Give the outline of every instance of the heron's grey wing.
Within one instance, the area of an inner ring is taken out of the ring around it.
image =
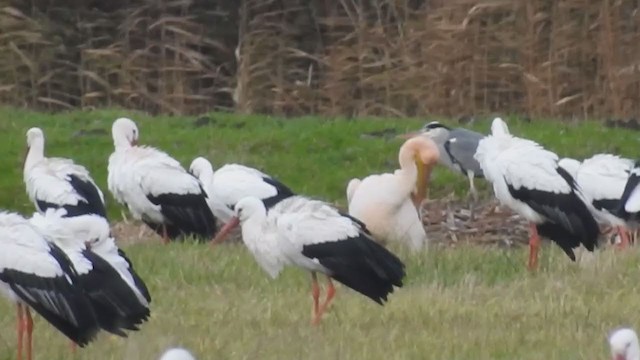
[[[446,151],[451,159],[462,168],[463,174],[469,171],[473,171],[475,177],[482,177],[484,176],[479,164],[474,157],[479,141],[485,136],[470,136],[465,134],[461,134],[458,136],[451,136],[444,145]]]

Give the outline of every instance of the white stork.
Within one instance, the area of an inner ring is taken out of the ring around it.
[[[183,348],[171,348],[164,352],[159,360],[196,360],[196,358],[187,350]]]
[[[590,203],[589,208],[596,219],[602,224],[616,228],[621,240],[621,247],[626,247],[629,243],[629,236],[625,220],[616,214],[620,206],[620,200],[631,171],[634,165],[633,160],[609,154],[597,154],[581,162],[570,158],[562,158],[558,164],[570,173],[586,198]]]
[[[95,338],[99,328],[93,307],[78,283],[77,273],[69,259],[59,247],[45,239],[43,235],[23,217],[14,213],[0,212],[0,265],[0,292],[17,304],[17,339],[18,345],[17,358],[22,360],[23,348],[26,348],[26,360],[32,360],[32,339],[33,323],[30,308],[35,311],[77,345],[83,347]]]
[[[632,328],[621,328],[612,332],[609,337],[609,342],[612,360],[640,360],[640,347],[637,334]]]
[[[492,134],[480,141],[477,152],[475,156],[482,168],[486,179],[492,183],[496,198],[502,203],[521,215],[530,222],[530,240],[529,269],[536,269],[540,240],[539,235],[547,237],[558,244],[571,259],[575,261],[574,248],[583,245],[591,252],[596,245],[599,229],[575,181],[567,171],[558,165],[558,156],[532,141],[512,136],[509,132],[507,126],[499,117],[492,122]]]
[[[165,242],[183,236],[195,236],[201,238],[211,239],[215,233],[215,219],[207,203],[206,195],[199,180],[185,170],[179,162],[160,150],[146,146],[137,146],[138,132],[136,124],[128,118],[119,118],[113,123],[112,130],[115,152],[109,157],[108,174],[108,186],[115,199],[128,207],[134,218],[141,220],[160,235]]]
[[[431,172],[438,161],[439,151],[436,144],[430,139],[423,137],[414,137],[406,141],[401,147],[399,153],[399,159],[400,169],[391,174],[370,175],[362,180],[358,179],[352,179],[347,186],[347,196],[349,208],[349,214],[362,221],[375,238],[406,243],[412,250],[419,250],[423,248],[428,240],[422,221],[412,201],[412,194],[416,191],[416,201],[420,204],[425,196]]]
[[[267,209],[284,199],[294,195],[288,187],[276,179],[256,169],[238,164],[227,164],[214,172],[212,165],[208,160],[202,157],[197,157],[192,161],[189,171],[200,180],[207,195],[209,205],[215,217],[219,219],[226,224],[234,215],[233,209],[236,203],[241,199],[248,196],[256,197],[263,201]],[[217,243],[221,239],[216,239]]]
[[[31,128],[26,132],[28,149],[24,164],[23,175],[28,196],[38,211],[42,213],[50,208],[64,208],[69,216],[74,216],[86,214],[95,214],[106,218],[106,213],[103,193],[92,179],[88,170],[84,167],[74,163],[71,159],[57,158],[45,158],[44,153],[45,140],[42,130],[38,128]]]
[[[124,330],[139,330],[138,326],[148,319],[150,315],[148,293],[141,279],[129,268],[126,258],[120,256],[113,240],[109,235],[109,226],[105,219],[94,215],[83,215],[75,217],[65,217],[65,209],[49,209],[43,214],[35,213],[30,221],[48,240],[53,242],[63,250],[71,261],[78,275],[78,284],[90,300],[101,328],[113,334],[123,337],[128,336]]]
[[[241,200],[235,205],[235,213],[241,224],[243,241],[261,267],[273,278],[276,278],[285,265],[295,265],[311,272],[314,309],[313,324],[318,324],[322,315],[335,295],[335,289],[331,278],[366,296],[381,305],[394,290],[393,286],[401,287],[405,275],[404,264],[393,254],[381,245],[375,242],[363,223],[349,215],[343,214],[329,204],[299,196],[293,196],[279,202],[267,212],[264,203],[255,197],[248,197]],[[328,285],[326,299],[323,304],[319,303],[320,290],[316,276],[317,272],[326,274]],[[228,224],[221,231],[228,231]]]
[[[624,190],[620,200],[620,205],[616,212],[616,214],[626,221],[628,226],[637,227],[640,220],[640,161],[636,161],[634,164],[624,188]]]

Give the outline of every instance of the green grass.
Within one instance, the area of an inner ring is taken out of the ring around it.
[[[638,282],[640,255],[636,248],[623,254],[608,250],[600,252],[594,260],[577,265],[571,263],[554,247],[545,247],[541,272],[531,275],[524,268],[524,251],[503,252],[485,248],[434,249],[426,254],[412,255],[399,251],[407,266],[406,285],[391,295],[388,303],[382,307],[340,285],[333,306],[318,327],[310,326],[311,304],[309,275],[297,269],[286,269],[277,280],[270,280],[258,267],[244,247],[237,245],[222,246],[214,250],[204,245],[182,244],[139,244],[127,248],[128,253],[149,285],[153,298],[151,320],[126,340],[105,335],[77,354],[76,359],[154,359],[166,347],[180,345],[190,348],[202,359],[561,359],[583,359],[606,358],[607,347],[605,338],[608,330],[623,324],[639,324],[640,316],[636,306],[640,293]],[[70,359],[67,341],[38,317],[36,321],[36,353],[40,359]],[[7,347],[0,359],[12,359],[14,342],[13,310],[5,301],[0,303],[0,347]]]
[[[278,280],[271,280],[258,267],[244,247],[230,244],[213,249],[203,245],[142,243],[125,248],[153,295],[152,319],[126,340],[103,335],[85,350],[80,350],[76,359],[154,359],[168,346],[185,345],[203,359],[579,359],[606,358],[607,350],[605,336],[613,326],[640,324],[636,306],[639,295],[640,255],[636,249],[622,253],[605,250],[583,264],[573,264],[554,246],[544,247],[541,272],[529,275],[524,269],[525,252],[463,246],[455,249],[434,248],[425,253],[411,255],[395,248],[407,265],[406,285],[391,296],[384,308],[341,286],[334,306],[319,327],[309,326],[311,306],[309,275],[296,269],[287,269]],[[187,166],[194,156],[205,155],[217,166],[227,162],[238,162],[258,167],[277,177],[301,193],[344,204],[344,187],[351,178],[396,169],[399,140],[365,136],[361,134],[391,128],[406,132],[422,125],[422,120],[363,119],[345,120],[309,118],[298,119],[212,114],[215,124],[196,129],[192,124],[195,118],[153,117],[122,110],[79,112],[50,115],[12,109],[0,109],[0,148],[6,156],[0,157],[5,174],[0,179],[0,207],[27,213],[32,212],[22,184],[21,165],[25,131],[32,126],[42,127],[47,137],[47,155],[69,157],[88,167],[101,187],[106,191],[106,163],[111,150],[110,124],[118,116],[130,116],[139,123],[141,142],[166,150]],[[605,129],[592,122],[575,126],[543,121],[527,123],[512,119],[508,120],[513,133],[536,140],[562,155],[582,157],[598,152],[616,152],[634,158],[639,133],[623,130]],[[40,318],[36,320],[36,359],[69,359],[68,342]],[[0,300],[0,359],[14,359],[14,308]],[[443,169],[436,170],[431,196],[439,197],[454,191],[461,195],[466,193],[466,180]],[[107,193],[111,218],[117,221],[120,209]],[[103,133],[74,137],[75,131],[102,128]],[[486,119],[473,127],[485,133],[490,123]]]
[[[264,116],[242,116],[218,113],[210,115],[212,121],[209,126],[194,127],[195,117],[153,117],[125,110],[102,110],[87,112],[72,112],[52,115],[0,107],[0,150],[6,156],[0,157],[0,166],[6,174],[0,178],[0,206],[23,212],[33,211],[25,193],[21,167],[24,154],[26,130],[33,126],[41,127],[45,133],[47,143],[45,150],[48,156],[70,157],[88,168],[106,194],[106,172],[108,158],[113,150],[110,132],[112,121],[119,116],[128,116],[136,121],[140,130],[140,142],[157,147],[169,153],[187,167],[195,156],[206,156],[217,167],[229,162],[237,162],[256,167],[280,179],[297,192],[345,205],[345,188],[350,179],[376,173],[392,171],[397,168],[397,152],[402,142],[392,136],[378,137],[366,135],[388,129],[399,133],[416,129],[423,125],[424,119],[333,119],[313,117],[286,119]],[[584,157],[597,152],[614,152],[635,158],[640,133],[626,130],[605,128],[595,123],[586,123],[576,126],[541,120],[527,123],[511,118],[509,124],[513,133],[535,140],[564,156]],[[454,192],[462,197],[467,192],[467,180],[441,167],[435,170],[431,195],[438,197]],[[490,118],[474,124],[472,128],[483,133],[489,132]],[[110,216],[119,216],[119,206],[107,195]],[[102,130],[85,136],[73,136],[80,130]],[[479,188],[488,194],[488,188],[482,180],[477,180]]]

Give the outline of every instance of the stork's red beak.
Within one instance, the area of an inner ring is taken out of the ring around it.
[[[626,360],[626,356],[621,354],[616,354],[614,358],[612,359],[615,360]]]
[[[212,245],[215,245],[222,242],[228,235],[233,229],[239,225],[239,221],[238,217],[235,217],[235,216],[230,219],[228,223],[223,226],[223,227],[212,241]]]

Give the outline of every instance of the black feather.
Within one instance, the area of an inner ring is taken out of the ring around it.
[[[84,200],[80,200],[76,205],[64,204],[57,204],[37,199],[36,200],[36,204],[40,212],[45,212],[48,208],[57,209],[62,208],[66,210],[67,214],[64,217],[71,217],[94,214],[106,218],[106,209],[98,190],[95,185],[74,175],[68,175],[68,182],[73,188]]]
[[[517,189],[507,182],[509,192],[514,198],[523,202],[545,218],[545,222],[536,225],[539,234],[550,239],[560,246],[571,259],[576,260],[572,249],[582,244],[588,251],[593,251],[597,244],[597,239],[599,232],[599,227],[589,210],[577,193],[578,189],[574,179],[563,168],[559,167],[555,170],[564,179],[571,189],[568,193],[556,193],[521,187]]]
[[[82,255],[92,263],[92,270],[79,276],[79,282],[92,303],[100,326],[107,331],[123,337],[127,335],[122,329],[138,330],[137,326],[147,320],[150,314],[149,309],[141,303],[134,292],[118,273],[106,260],[89,250],[83,250]]]
[[[157,196],[147,195],[147,198],[154,204],[160,206],[161,212],[165,219],[165,224],[160,224],[154,223],[148,220],[143,220],[149,227],[162,236],[163,232],[162,225],[166,226],[168,237],[173,240],[179,238],[193,236],[199,239],[208,241],[212,239],[216,231],[216,224],[215,219],[207,203],[204,190],[197,194],[162,194]]]
[[[275,187],[277,191],[277,194],[271,197],[262,200],[266,209],[268,209],[272,207],[279,202],[294,195],[293,191],[288,187],[276,179],[272,177],[262,177],[263,181]]]
[[[615,215],[627,221],[637,221],[640,217],[640,213],[630,213],[625,210],[625,206],[630,197],[635,189],[640,185],[640,175],[637,170],[640,168],[640,161],[637,161],[634,166],[634,168],[631,172],[624,189],[623,193],[619,202],[618,207],[615,212]]]
[[[99,330],[96,315],[90,302],[80,287],[74,285],[70,281],[77,281],[77,274],[67,256],[57,246],[50,244],[51,248],[50,253],[60,264],[67,276],[49,277],[43,277],[6,268],[0,273],[0,279],[9,285],[19,298],[28,305],[71,340],[82,348],[94,339]]]
[[[318,260],[320,264],[330,271],[328,275],[341,283],[366,296],[381,305],[387,300],[387,296],[394,291],[393,286],[402,287],[402,280],[405,275],[404,265],[401,260],[381,245],[377,243],[362,232],[359,236],[343,240],[307,245],[303,246],[302,254],[309,258]]]

